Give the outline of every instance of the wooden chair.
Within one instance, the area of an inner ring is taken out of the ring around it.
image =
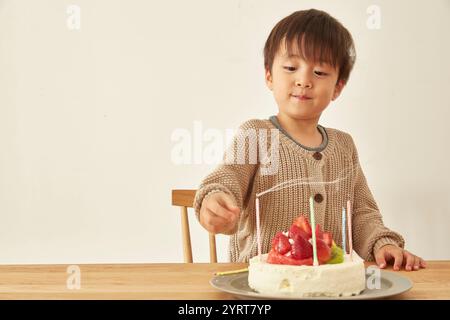
[[[191,242],[189,225],[188,214],[188,208],[193,208],[193,204],[196,190],[172,190],[172,205],[177,206],[181,208],[182,235],[183,240],[184,262],[187,263],[193,263]],[[211,263],[217,263],[216,242],[215,238],[215,234],[209,233],[210,260]]]

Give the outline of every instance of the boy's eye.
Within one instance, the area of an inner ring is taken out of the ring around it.
[[[283,68],[289,71],[295,71],[295,67],[288,66],[284,66]]]
[[[319,71],[315,71],[314,73],[319,76],[326,76],[327,74],[327,73]]]

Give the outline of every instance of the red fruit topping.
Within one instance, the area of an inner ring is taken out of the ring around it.
[[[331,257],[331,249],[324,241],[320,239],[316,239],[317,251],[317,257],[320,263],[326,263]]]
[[[312,230],[308,220],[305,216],[300,216],[295,219],[289,230],[288,236],[281,232],[278,232],[272,240],[272,248],[268,255],[267,262],[274,264],[297,265],[313,265],[313,247],[311,243],[312,234]],[[317,224],[315,232],[316,236],[317,252],[317,257],[320,264],[324,264],[331,259],[331,248],[333,245],[333,240],[331,232],[324,232],[319,224]]]
[[[307,265],[312,266],[313,264],[313,259],[311,258],[301,260],[295,259],[291,257],[287,257],[284,255],[282,255],[277,252],[273,249],[268,254],[267,262],[273,264],[295,265]]]
[[[293,239],[294,240],[299,236],[300,236],[307,240],[311,237],[309,235],[298,226],[294,224],[290,227],[289,232],[289,238]]]
[[[307,234],[309,238],[312,236],[312,231],[311,227],[307,218],[303,216],[299,216],[299,217],[295,219],[293,224],[299,227]]]
[[[320,225],[318,223],[316,226],[316,239],[323,239],[323,232]]]
[[[291,250],[291,243],[290,245],[289,240],[282,232],[278,232],[275,236],[272,241],[272,248],[282,255],[283,255]]]
[[[323,240],[331,249],[333,241],[332,234],[328,232],[324,232],[323,235]]]
[[[294,243],[293,243],[291,252],[292,258],[300,260],[311,258],[313,254],[313,249],[311,243],[306,239],[301,236],[297,236],[294,240]]]

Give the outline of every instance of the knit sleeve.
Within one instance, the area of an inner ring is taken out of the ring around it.
[[[352,214],[353,236],[353,243],[355,251],[363,258],[367,261],[375,261],[374,256],[376,251],[383,246],[387,244],[392,244],[404,248],[404,240],[402,236],[384,226],[381,214],[379,210],[376,202],[369,188],[364,174],[360,164],[356,147],[352,139],[353,157],[354,168],[356,172],[355,177],[354,197]]]
[[[210,191],[219,190],[229,194],[233,199],[242,212],[246,205],[253,181],[258,165],[258,140],[257,136],[258,132],[254,120],[249,120],[241,125],[234,136],[231,143],[224,155],[221,163],[209,174],[203,179],[196,193],[194,201],[194,207],[197,220],[199,220],[200,211],[203,199]],[[235,233],[235,229],[230,233]]]

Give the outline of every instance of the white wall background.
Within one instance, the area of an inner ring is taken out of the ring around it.
[[[450,259],[450,184],[448,120],[450,116],[449,90],[450,86],[450,1],[360,1],[192,0],[188,1],[46,0],[35,1],[3,0],[0,4],[0,263],[182,262],[180,212],[171,206],[171,188],[194,189],[215,164],[176,165],[171,159],[171,134],[179,127],[194,133],[194,121],[201,121],[202,129],[214,128],[223,133],[250,118],[265,118],[277,113],[277,105],[264,83],[262,48],[268,34],[277,21],[294,11],[313,7],[325,10],[340,20],[352,33],[356,44],[358,59],[349,83],[342,96],[326,110],[321,125],[338,128],[352,134],[359,148],[362,165],[388,226],[404,234],[409,250],[428,259]],[[191,218],[194,260],[208,261],[207,233]],[[81,30],[67,28],[67,7],[70,3],[81,7]],[[371,30],[365,25],[370,15],[366,11],[373,3],[381,8],[381,30]],[[227,261],[227,237],[219,236],[219,261]]]

